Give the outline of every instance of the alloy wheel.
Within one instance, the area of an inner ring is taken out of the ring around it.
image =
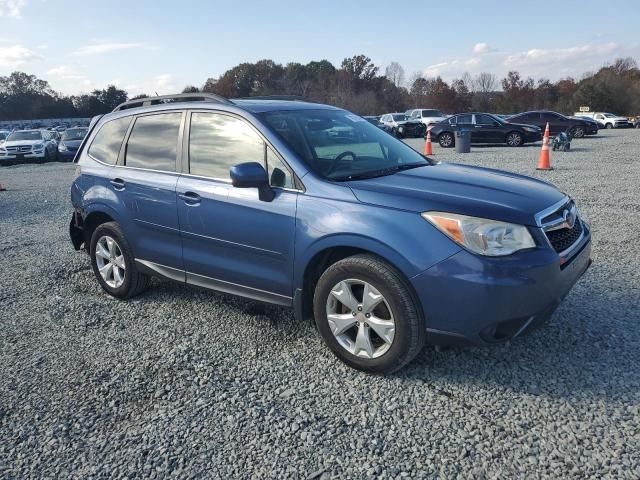
[[[111,236],[106,235],[99,238],[95,250],[95,257],[99,273],[104,281],[109,287],[118,288],[124,283],[126,271],[126,267],[123,253],[119,245]]]
[[[507,137],[507,144],[510,146],[515,147],[520,145],[522,141],[522,140],[521,136],[517,133],[515,132],[511,132]]]
[[[330,329],[340,346],[353,355],[369,359],[377,358],[385,354],[392,345],[395,334],[395,324],[394,317],[389,304],[382,294],[372,285],[365,281],[357,279],[348,279],[340,282],[332,288],[326,303],[326,315]]]
[[[453,137],[449,134],[443,134],[442,136],[441,134],[440,142],[441,146],[446,148],[451,146],[453,142]]]

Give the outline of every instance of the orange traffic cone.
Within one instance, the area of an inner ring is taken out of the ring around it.
[[[551,170],[553,169],[550,164],[549,139],[549,124],[547,122],[544,134],[542,147],[537,168],[539,170]]]
[[[424,150],[424,155],[433,155],[431,138],[429,129],[427,129],[427,133],[425,145]]]

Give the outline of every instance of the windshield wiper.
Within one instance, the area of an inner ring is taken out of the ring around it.
[[[331,180],[338,181],[360,180],[390,175],[405,170],[431,165],[430,163],[424,162],[414,162],[416,163],[403,164],[376,170],[334,178]]]

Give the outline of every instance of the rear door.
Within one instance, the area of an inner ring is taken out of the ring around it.
[[[491,116],[483,114],[474,114],[474,132],[476,141],[484,143],[502,143],[504,140],[502,132],[502,126],[494,119]]]
[[[270,302],[290,305],[292,296],[293,256],[296,208],[298,192],[294,188],[293,176],[290,170],[254,127],[242,118],[222,112],[194,111],[188,115],[184,149],[183,174],[178,183],[178,209],[183,245],[183,254],[188,283],[246,296]],[[229,175],[229,168],[243,162],[258,162],[266,165],[276,197],[271,202],[261,201],[255,188],[233,188]]]
[[[177,168],[181,130],[185,114],[182,110],[136,116],[133,121],[125,144],[120,167],[114,169],[111,184],[116,194],[122,198],[131,221],[131,232],[127,232],[127,239],[132,245],[137,259],[149,267],[175,279],[184,281],[181,240],[178,222],[176,187],[178,177]]]

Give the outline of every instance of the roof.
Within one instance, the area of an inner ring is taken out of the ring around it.
[[[338,108],[328,105],[303,101],[279,100],[253,100],[248,98],[246,99],[233,99],[232,102],[239,107],[253,113],[260,113],[272,111],[293,110],[307,110],[311,109],[332,110],[339,110]]]

